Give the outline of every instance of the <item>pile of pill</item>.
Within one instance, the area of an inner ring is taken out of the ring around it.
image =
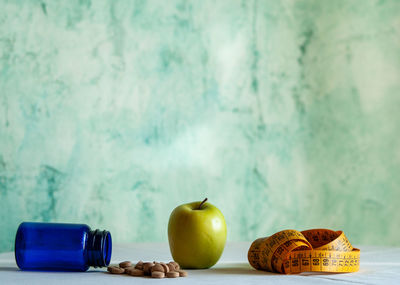
[[[129,261],[120,262],[119,265],[112,265],[107,268],[108,272],[115,274],[121,274],[125,273],[134,276],[150,276],[153,278],[162,278],[166,277],[170,278],[183,277],[187,277],[187,272],[180,269],[180,267],[178,263],[172,261],[167,264],[163,262],[147,262],[139,261],[135,266]]]

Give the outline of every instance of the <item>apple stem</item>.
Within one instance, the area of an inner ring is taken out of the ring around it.
[[[200,210],[202,206],[208,199],[209,198],[205,198],[200,204],[197,209]]]

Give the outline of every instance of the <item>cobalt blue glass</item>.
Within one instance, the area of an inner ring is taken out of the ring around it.
[[[88,226],[84,224],[41,223],[23,222],[18,228],[15,241],[15,256],[18,267],[23,270],[65,271],[84,271],[88,270],[90,266],[97,267],[109,266],[112,250],[112,243],[111,234],[107,231],[93,230]]]

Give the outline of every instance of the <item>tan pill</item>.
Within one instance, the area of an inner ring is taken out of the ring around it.
[[[132,265],[131,267],[123,268],[125,269],[125,273],[128,274],[130,274],[130,270],[131,271],[135,269]]]
[[[123,269],[125,269],[125,273],[124,271],[125,274],[130,274],[130,271],[134,269],[134,267],[128,267]]]
[[[168,263],[167,265],[169,269],[169,271],[175,271],[176,270],[174,265],[172,263]]]
[[[135,266],[136,270],[137,269],[143,270],[143,261],[139,261]]]
[[[145,262],[147,263],[143,263],[143,270],[145,274],[146,275],[150,275],[151,273],[151,269],[154,265],[154,264],[150,262]]]
[[[135,269],[133,266],[128,267],[124,268],[125,270],[125,272],[123,273],[129,274],[129,271]]]
[[[151,274],[151,277],[154,278],[164,278],[165,276],[164,272],[157,271],[153,271]]]
[[[179,270],[176,272],[178,272],[180,277],[187,277],[188,275],[189,274],[185,271],[183,270]]]
[[[170,271],[168,265],[167,266],[164,262],[160,262],[160,263],[163,267],[164,268],[164,272],[167,273]]]
[[[119,262],[119,267],[124,268],[131,267],[132,265],[131,261],[124,261],[120,263]]]
[[[145,275],[143,270],[137,269],[131,269],[133,270],[129,270],[129,275],[134,276],[143,276]]]
[[[180,276],[180,273],[175,271],[169,271],[171,272],[167,272],[166,275],[168,278],[176,278]]]
[[[121,268],[117,266],[108,266],[107,268],[108,272],[112,273],[113,274],[120,274],[124,273],[125,269],[123,268]]]
[[[175,270],[179,270],[180,269],[180,265],[176,262],[172,261],[168,264],[172,264],[174,266]]]
[[[154,265],[151,269],[152,272],[157,271],[165,273],[163,272],[165,272],[165,268],[159,263],[158,263]]]

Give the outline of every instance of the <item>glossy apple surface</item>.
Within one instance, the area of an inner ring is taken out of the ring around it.
[[[179,263],[182,268],[203,269],[213,266],[219,259],[224,249],[227,235],[227,230],[225,220],[223,215],[218,208],[209,203],[200,201],[181,205],[175,208],[171,213],[168,226],[168,234],[170,249],[174,260]]]

